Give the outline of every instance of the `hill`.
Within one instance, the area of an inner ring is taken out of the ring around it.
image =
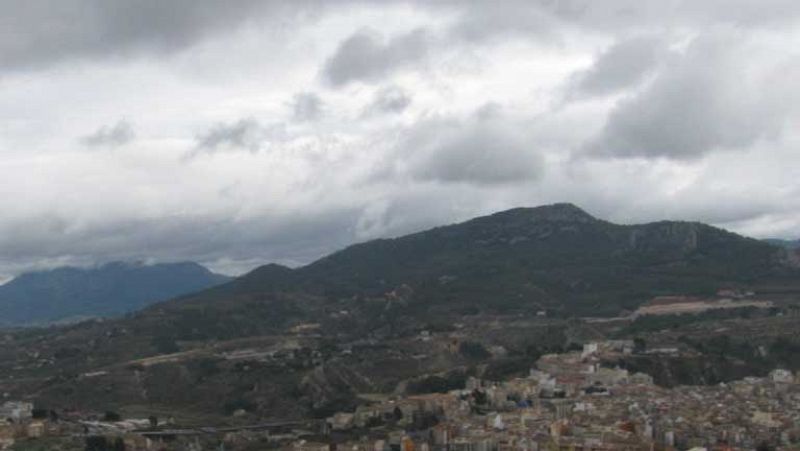
[[[794,273],[792,262],[784,249],[700,223],[664,221],[640,225],[619,225],[597,219],[572,204],[556,204],[534,208],[519,208],[394,239],[381,239],[355,245],[294,270],[276,265],[267,265],[229,283],[182,300],[194,304],[243,296],[257,297],[266,293],[301,293],[331,300],[397,297],[399,288],[409,308],[426,314],[455,311],[533,311],[545,309],[565,315],[614,315],[625,309],[631,309],[655,295],[675,293],[710,294],[725,286],[753,285]]]
[[[140,309],[150,304],[190,292],[204,289],[228,281],[228,277],[213,273],[204,267],[195,263],[178,263],[150,265],[116,262],[89,269],[66,267],[22,274],[0,287],[0,326],[15,326],[66,321],[89,317],[105,317],[118,315]]]
[[[426,381],[463,380],[466,375],[525,373],[541,353],[559,352],[599,337],[633,337],[648,333],[647,340],[672,346],[678,337],[747,329],[751,346],[775,347],[775,335],[795,330],[798,316],[787,307],[762,322],[731,316],[737,322],[733,329],[717,327],[719,317],[667,318],[632,323],[581,321],[574,316],[618,316],[659,294],[713,294],[723,286],[796,302],[800,297],[800,272],[786,249],[696,222],[662,222],[641,225],[617,225],[592,216],[571,204],[519,208],[401,237],[375,240],[352,246],[296,269],[274,264],[261,266],[247,275],[208,289],[147,307],[118,320],[90,321],[66,327],[20,331],[5,337],[5,346],[0,346],[0,390],[13,398],[32,399],[40,405],[96,410],[123,410],[134,416],[158,411],[185,418],[198,413],[229,421],[233,412],[244,409],[247,420],[323,417],[339,410],[352,410],[362,394],[423,390]],[[691,367],[669,368],[682,376],[674,379],[674,384],[704,380],[704,369],[708,361],[700,349]],[[715,374],[725,374],[731,362],[715,363]],[[729,315],[773,315],[773,312],[722,312]],[[747,370],[750,373],[768,367],[764,361]],[[661,340],[661,321],[671,335]],[[796,349],[779,342],[776,349]]]

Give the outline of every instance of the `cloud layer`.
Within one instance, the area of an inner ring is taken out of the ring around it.
[[[754,145],[758,140],[776,138],[788,111],[786,101],[798,89],[790,80],[782,80],[777,86],[769,83],[781,80],[782,67],[756,66],[742,65],[743,61],[757,62],[758,58],[749,52],[758,50],[740,41],[743,37],[724,33],[695,38],[681,54],[668,57],[664,67],[649,86],[641,92],[622,101],[610,112],[604,129],[588,146],[589,150],[598,154],[625,157],[661,157],[682,159],[695,158],[713,151],[742,149]]]
[[[577,203],[596,215],[620,222],[678,219],[702,220],[755,236],[800,237],[800,107],[800,3],[792,0],[667,2],[652,0],[506,0],[501,3],[456,1],[315,1],[197,0],[114,2],[95,0],[0,0],[0,167],[5,181],[0,186],[0,279],[29,269],[65,264],[91,264],[117,259],[196,260],[233,275],[269,261],[298,265],[355,241],[406,233],[506,208],[564,201]]]

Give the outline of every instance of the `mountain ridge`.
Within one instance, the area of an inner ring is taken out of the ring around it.
[[[463,303],[481,309],[484,305],[503,304],[519,307],[544,308],[586,314],[592,311],[614,314],[620,309],[634,308],[650,296],[683,290],[694,293],[714,293],[720,286],[749,284],[761,278],[792,270],[792,262],[786,251],[763,242],[698,222],[682,221],[660,221],[642,224],[620,225],[596,218],[573,204],[561,203],[544,206],[516,208],[394,238],[383,238],[355,244],[294,269],[272,264],[262,266],[226,284],[181,298],[202,302],[206,299],[298,292],[333,299],[381,297],[404,285],[412,288],[415,294],[413,303],[427,303],[434,307]],[[615,298],[604,303],[598,299],[604,296]]]
[[[619,225],[595,218],[572,205],[511,210],[400,237],[355,244],[297,269],[269,263],[223,285],[162,302],[121,318],[15,334],[19,350],[0,347],[0,363],[37,355],[52,366],[41,368],[32,360],[26,373],[0,365],[0,376],[7,374],[5,391],[34,395],[44,405],[103,409],[149,404],[229,416],[241,406],[258,415],[311,415],[319,417],[354,408],[359,393],[388,393],[410,381],[465,365],[478,371],[478,366],[530,361],[531,356],[567,348],[599,334],[638,333],[606,322],[583,321],[579,318],[618,317],[659,295],[714,296],[723,288],[780,301],[800,300],[800,272],[787,258],[787,250],[700,223],[664,221],[638,225]],[[478,358],[462,351],[475,344],[504,347],[513,360],[489,352]],[[368,386],[351,387],[349,379],[374,381]],[[95,374],[100,371],[109,373],[97,379],[64,375]],[[706,353],[693,371],[704,374]],[[691,318],[672,318],[676,323],[693,323]],[[420,337],[439,337],[434,346]],[[20,376],[47,374],[41,379]]]
[[[118,261],[86,268],[68,266],[24,273],[0,286],[0,325],[13,326],[43,324],[83,319],[89,317],[100,317],[115,316],[134,311],[151,304],[228,281],[229,277],[216,274],[196,263],[190,262],[165,263],[149,265],[141,262],[124,262]]]

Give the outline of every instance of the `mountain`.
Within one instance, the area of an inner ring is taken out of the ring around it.
[[[171,307],[178,308],[182,305],[209,306],[224,300],[247,302],[271,297],[301,294],[358,308],[358,299],[402,299],[407,314],[431,315],[473,311],[524,312],[547,310],[563,315],[615,315],[625,309],[632,309],[651,297],[662,294],[713,294],[721,287],[773,283],[796,274],[795,263],[784,249],[701,223],[665,221],[639,225],[619,225],[598,219],[571,204],[556,204],[533,208],[519,208],[393,239],[381,239],[354,245],[300,268],[292,269],[273,264],[261,267],[231,282],[171,303]],[[302,302],[290,305],[297,310]]]
[[[765,239],[764,241],[770,244],[777,246],[784,247],[790,249],[800,249],[800,239],[796,240],[772,239]]]
[[[90,317],[102,317],[118,315],[138,309],[150,304],[194,291],[202,290],[229,280],[227,276],[216,274],[196,263],[178,263],[147,265],[135,263],[113,262],[99,267],[86,269],[65,267],[44,271],[24,273],[0,287],[0,325],[11,326],[48,323]]]
[[[800,262],[792,260],[788,250],[699,223],[665,221],[636,225],[620,225],[598,219],[569,203],[530,208],[519,208],[401,237],[357,244],[295,269],[271,263],[229,282],[150,306],[119,319],[13,333],[0,339],[0,392],[10,394],[10,399],[34,399],[40,406],[147,413],[141,407],[186,418],[198,413],[228,420],[232,413],[244,409],[252,420],[327,416],[337,411],[352,411],[362,394],[411,390],[427,381],[464,377],[486,371],[527,371],[539,354],[561,351],[596,337],[634,338],[660,323],[583,322],[574,316],[615,316],[661,294],[713,295],[720,287],[745,289],[772,300],[800,299]],[[785,355],[796,355],[795,347],[773,342],[778,333],[792,338],[798,315],[782,313],[773,317],[745,318],[729,327],[702,316],[666,319],[669,346],[691,334],[739,334],[749,345],[743,353],[752,356],[758,347],[783,349]],[[711,356],[696,353],[691,372],[683,362],[658,367],[671,374],[702,374]],[[738,346],[714,351],[717,360]],[[730,366],[718,365],[715,374],[725,374]],[[772,315],[769,311],[747,315]]]

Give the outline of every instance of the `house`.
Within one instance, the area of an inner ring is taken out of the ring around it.
[[[123,436],[123,441],[126,450],[147,450],[154,449],[153,444],[150,438],[141,435],[135,434],[127,434]]]
[[[27,437],[32,438],[39,438],[45,436],[46,430],[45,423],[42,421],[33,421],[27,425],[26,429],[26,433]]]
[[[294,445],[294,450],[301,451],[328,451],[331,449],[329,444],[314,442],[309,442],[302,440]]]
[[[351,413],[338,412],[331,417],[329,417],[327,421],[331,430],[340,431],[352,429],[354,425],[354,421],[355,415]]]
[[[0,450],[5,450],[9,448],[15,444],[15,439],[17,435],[15,426],[10,424],[0,424]]]
[[[790,383],[794,382],[794,376],[791,371],[783,369],[776,369],[770,373],[770,377],[774,383]]]
[[[0,405],[0,419],[6,420],[10,420],[14,422],[18,422],[28,420],[32,418],[33,407],[32,403],[17,401],[9,401]]]

